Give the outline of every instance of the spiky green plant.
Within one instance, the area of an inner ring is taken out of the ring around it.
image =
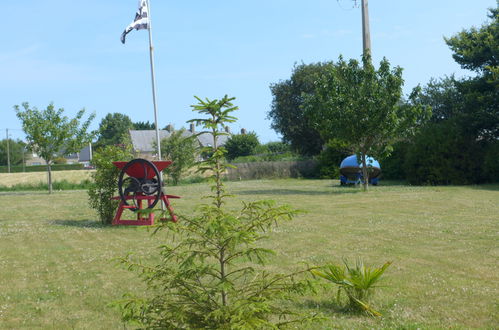
[[[365,266],[361,259],[357,259],[354,267],[349,266],[348,262],[345,258],[343,261],[344,265],[331,264],[320,268],[311,270],[314,275],[321,277],[338,285],[338,289],[336,298],[338,303],[341,303],[341,292],[343,291],[348,298],[348,303],[347,308],[354,311],[363,311],[372,316],[381,316],[381,314],[372,308],[368,303],[369,299],[372,295],[381,277],[387,268],[390,266],[391,262],[386,262],[382,267],[373,267]]]

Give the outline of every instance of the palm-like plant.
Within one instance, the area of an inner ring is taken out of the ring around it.
[[[349,266],[347,260],[343,260],[344,265],[334,265],[336,264],[327,265],[318,269],[310,270],[315,275],[321,277],[338,285],[337,298],[339,304],[342,290],[348,298],[348,308],[357,311],[364,311],[373,316],[381,316],[381,314],[372,308],[367,302],[369,298],[373,293],[377,283],[384,272],[392,262],[387,262],[380,268],[365,266],[361,259],[357,259],[354,267]]]

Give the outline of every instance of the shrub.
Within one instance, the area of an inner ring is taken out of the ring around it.
[[[198,150],[198,145],[195,136],[184,136],[185,132],[185,129],[175,131],[167,138],[163,139],[161,142],[162,159],[167,159],[173,161],[172,165],[171,165],[164,170],[169,176],[173,184],[177,185],[187,170],[193,166],[195,162]]]
[[[133,158],[132,153],[130,148],[114,146],[105,146],[93,154],[92,165],[96,166],[96,171],[91,174],[93,184],[88,190],[89,202],[90,206],[96,210],[102,223],[107,224],[111,223],[119,203],[120,202],[110,199],[117,194],[117,182],[120,171],[111,163],[114,161],[129,161]]]
[[[486,150],[483,168],[488,182],[499,182],[499,141],[494,141],[488,145]]]
[[[317,158],[318,160],[318,177],[325,179],[338,179],[340,174],[339,169],[340,169],[340,165],[344,158],[350,155],[351,153],[347,148],[347,144],[339,142],[335,140],[330,140],[326,145],[325,149],[323,150]]]
[[[404,165],[410,143],[409,141],[401,141],[393,144],[393,150],[389,156],[381,160],[382,175],[384,179],[395,180],[405,180],[406,178],[405,166]]]
[[[225,145],[227,152],[227,157],[230,161],[236,158],[236,157],[245,156],[251,155],[255,153],[256,147],[260,144],[257,135],[253,132],[249,132],[251,133],[233,135],[229,138]]]
[[[439,123],[432,123],[426,126],[415,139],[408,149],[404,165],[408,181],[412,184],[428,184],[432,185],[445,184],[463,184],[478,183],[483,180],[483,174],[481,168],[483,161],[483,147],[477,142],[464,135],[451,121]]]
[[[337,302],[340,303],[340,298],[341,292],[345,293],[348,299],[347,309],[354,311],[363,311],[373,316],[381,316],[381,314],[373,309],[368,303],[368,299],[372,296],[378,282],[386,269],[390,266],[391,262],[386,262],[383,266],[378,268],[365,266],[362,260],[358,259],[354,267],[349,266],[346,260],[344,260],[344,265],[336,265],[334,264],[325,266],[320,269],[314,269],[310,271],[314,274],[338,285],[337,298]]]
[[[54,164],[67,164],[67,159],[63,157],[56,157],[53,161]]]
[[[201,101],[193,109],[208,115],[210,119],[195,119],[196,123],[211,131],[214,137],[212,156],[201,164],[200,170],[211,172],[212,192],[207,198],[212,203],[200,205],[198,214],[191,217],[181,217],[180,223],[166,223],[161,228],[168,228],[176,237],[173,243],[160,246],[161,262],[153,267],[135,262],[129,257],[122,260],[129,268],[139,270],[151,292],[146,299],[129,297],[121,303],[123,320],[133,321],[146,328],[179,329],[251,329],[274,328],[293,322],[304,322],[309,318],[305,315],[299,315],[284,307],[281,300],[293,293],[302,292],[308,287],[307,282],[297,280],[297,275],[307,271],[303,270],[290,274],[272,274],[255,267],[264,264],[273,251],[259,247],[258,243],[275,223],[291,219],[297,212],[286,206],[276,206],[272,201],[263,201],[244,203],[239,211],[233,211],[223,206],[229,196],[221,179],[227,165],[222,162],[227,151],[222,147],[218,147],[217,139],[225,123],[235,119],[229,113],[237,108],[231,105],[231,98],[225,97],[221,100]]]

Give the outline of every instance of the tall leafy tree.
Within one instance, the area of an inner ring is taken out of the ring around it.
[[[291,144],[292,148],[301,154],[306,155],[315,155],[320,153],[324,144],[324,141],[319,132],[310,122],[302,107],[304,100],[304,95],[313,93],[315,87],[314,83],[322,73],[326,71],[332,64],[328,62],[324,63],[304,64],[295,65],[291,78],[271,85],[270,87],[273,98],[270,112],[268,114],[268,118],[272,121],[271,126],[277,133],[281,134],[284,142]]]
[[[100,148],[107,145],[115,145],[128,144],[130,141],[129,130],[134,129],[134,125],[129,116],[121,113],[108,113],[101,121],[99,125],[98,134],[98,139],[96,144],[96,148]]]
[[[457,89],[462,96],[460,123],[464,133],[472,138],[493,141],[499,139],[499,1],[496,8],[490,9],[488,16],[490,20],[479,28],[474,27],[464,30],[445,40],[453,52],[453,57],[462,68],[474,71],[478,74],[474,77],[465,79],[456,82]]]
[[[353,59],[346,61],[340,57],[339,61],[333,65],[327,67],[324,73],[316,80],[314,92],[307,96],[304,103],[304,109],[314,128],[318,130],[324,140],[336,139],[349,145],[352,151],[358,154],[362,167],[364,179],[364,189],[368,190],[368,165],[366,159],[367,155],[378,157],[389,153],[393,143],[398,139],[413,132],[418,121],[424,120],[428,113],[427,108],[409,103],[401,104],[402,88],[403,83],[401,67],[391,68],[389,63],[386,59],[382,60],[378,69],[375,68],[368,57],[363,57],[363,64]],[[411,96],[410,100],[415,100],[416,90]]]
[[[14,108],[17,116],[22,122],[22,126],[26,136],[28,148],[44,159],[47,165],[48,183],[49,193],[52,193],[52,188],[51,165],[57,156],[73,153],[80,151],[84,145],[89,143],[93,137],[92,134],[87,132],[90,124],[96,114],[91,114],[88,119],[82,122],[82,119],[85,113],[84,109],[78,111],[75,117],[71,119],[63,115],[65,109],[61,108],[56,110],[52,103],[47,106],[45,110],[39,110],[35,107],[30,108],[29,103],[25,102],[20,106],[15,104]]]
[[[23,159],[24,149],[26,145],[20,140],[4,139],[0,141],[0,165],[7,165],[9,158],[11,165],[17,165],[22,163]],[[9,157],[7,156],[7,152],[9,152]],[[7,143],[9,144],[7,149]]]

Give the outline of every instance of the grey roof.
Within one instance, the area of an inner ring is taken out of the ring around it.
[[[90,161],[91,159],[91,151],[90,146],[85,146],[79,153],[79,161],[81,162]]]
[[[154,152],[153,146],[156,140],[156,135],[155,130],[130,130],[130,134],[134,150],[142,152]],[[197,137],[201,146],[211,146],[213,139],[211,133],[202,133]],[[166,130],[159,130],[160,140],[168,137],[172,134]],[[219,137],[219,145],[224,145],[230,136],[224,135]],[[186,129],[182,135],[188,137],[194,134],[187,130]]]
[[[213,144],[213,135],[210,133],[204,132],[206,133],[202,133],[197,137],[199,142],[201,146],[205,147],[206,146],[212,146]],[[218,144],[221,146],[225,145],[229,138],[229,135],[222,135],[218,137]]]

